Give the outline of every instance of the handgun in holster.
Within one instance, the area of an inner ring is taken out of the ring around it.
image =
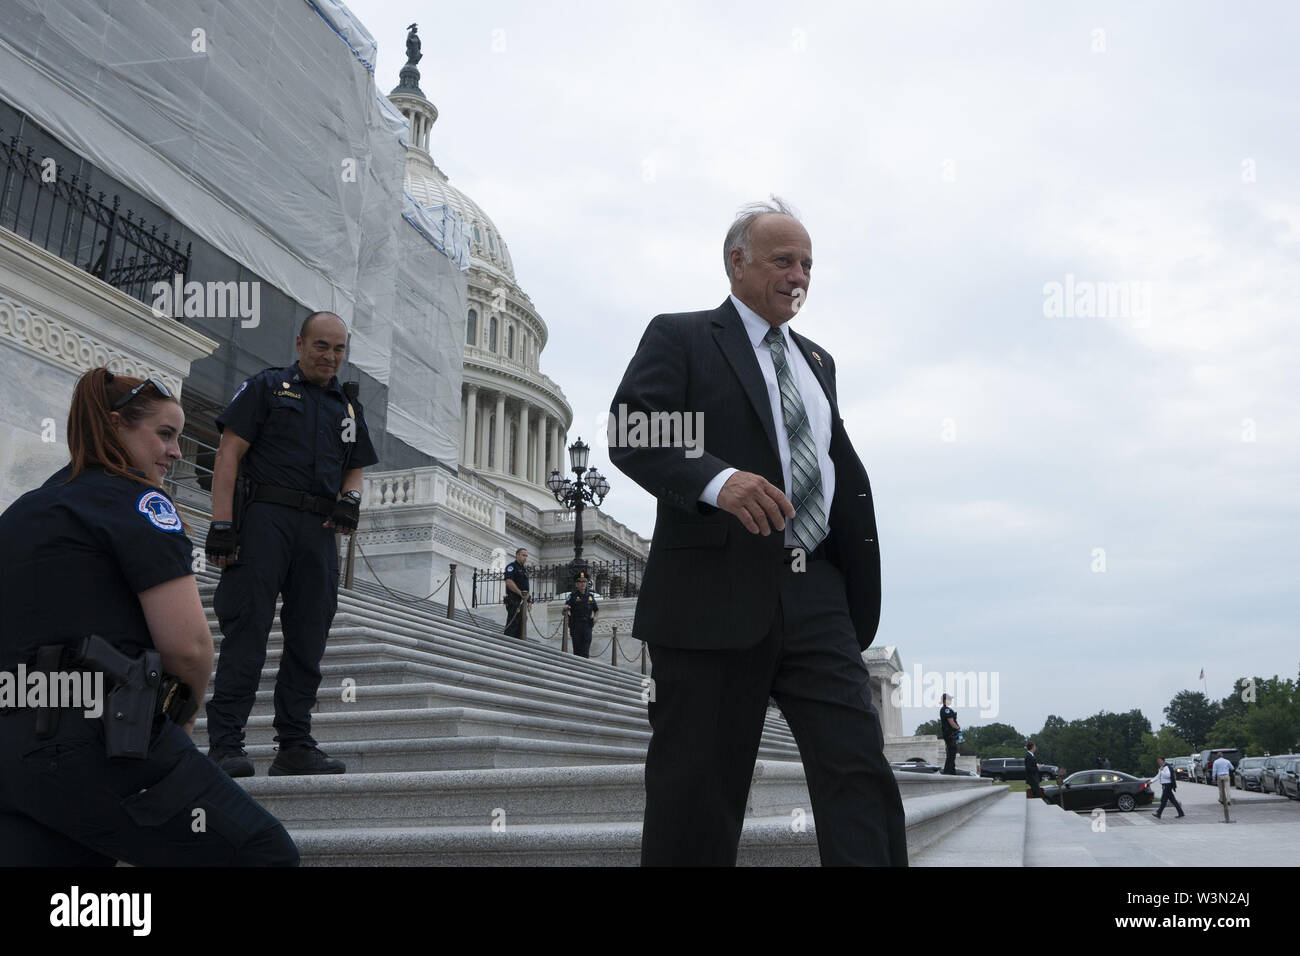
[[[91,635],[83,641],[79,649],[80,664],[101,670],[113,685],[107,696],[102,716],[105,726],[106,756],[147,759],[155,716],[163,712],[179,725],[187,723],[197,710],[198,704],[188,686],[178,678],[163,672],[159,651],[147,650],[131,659],[98,635]]]

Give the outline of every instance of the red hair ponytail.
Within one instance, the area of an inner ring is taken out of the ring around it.
[[[72,467],[71,479],[87,468],[100,467],[110,474],[129,478],[156,488],[156,483],[131,471],[132,463],[111,417],[113,403],[146,380],[111,373],[107,368],[99,367],[84,373],[78,381],[73,392],[67,424],[67,435]],[[141,391],[136,398],[117,410],[117,414],[129,425],[134,425],[151,413],[157,403],[176,399],[165,398],[150,386]]]

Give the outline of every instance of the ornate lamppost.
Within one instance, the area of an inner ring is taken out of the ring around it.
[[[583,532],[582,513],[588,503],[598,507],[610,490],[609,482],[594,466],[588,467],[589,447],[579,438],[568,450],[575,479],[562,477],[558,469],[552,470],[546,484],[560,504],[575,511],[574,558],[570,565],[570,585],[579,572],[585,572],[587,565],[582,556]]]

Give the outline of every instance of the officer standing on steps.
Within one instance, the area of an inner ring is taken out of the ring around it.
[[[598,611],[596,599],[587,590],[588,580],[584,573],[579,573],[575,581],[575,589],[566,600],[564,613],[568,615],[570,632],[572,637],[574,654],[585,658],[589,657],[592,634]]]
[[[507,620],[504,634],[521,639],[523,616],[527,611],[525,604],[529,594],[529,582],[526,566],[528,552],[526,548],[518,548],[515,554],[515,561],[506,566],[504,576],[506,593],[504,597]]]
[[[320,664],[337,603],[338,553],[335,532],[351,534],[358,524],[363,468],[377,462],[354,385],[340,386],[335,375],[346,353],[347,327],[337,315],[318,311],[305,318],[296,341],[299,361],[288,367],[267,369],[245,380],[217,422],[222,434],[213,474],[213,520],[206,543],[207,558],[224,570],[213,602],[223,634],[212,699],[207,705],[209,756],[232,776],[251,776],[255,770],[243,747],[245,727],[260,680],[277,597],[282,594],[283,649],[274,692],[274,723],[278,748],[270,775],[344,773],[344,763],[323,754],[310,734],[310,714],[321,679]]]
[[[956,775],[955,762],[957,754],[960,726],[956,720],[956,712],[951,706],[951,697],[947,694],[943,694],[941,704],[940,717],[939,715],[941,735],[944,740],[946,753],[945,763],[940,773],[948,775]]]

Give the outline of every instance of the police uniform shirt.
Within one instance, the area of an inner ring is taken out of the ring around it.
[[[524,565],[511,562],[506,568],[503,580],[513,580],[521,591],[526,593],[529,589],[529,581],[527,572]],[[520,596],[506,588],[506,598],[518,600]]]
[[[170,497],[158,488],[96,468],[86,469],[66,483],[72,467],[68,464],[38,488],[18,498],[0,517],[0,660],[0,668],[31,660],[39,646],[50,644],[76,645],[90,634],[98,634],[130,657],[154,646],[137,594],[176,578],[193,574],[193,549]]]
[[[373,465],[378,462],[360,404],[350,402],[334,376],[326,386],[317,386],[302,375],[297,363],[288,367],[267,369],[249,378],[239,388],[227,409],[216,419],[220,431],[228,427],[251,445],[243,460],[246,475],[256,484],[271,485],[329,498],[338,497],[344,471]],[[348,418],[354,423],[353,442],[344,441]]]
[[[584,626],[590,624],[597,609],[597,603],[589,590],[581,594],[575,589],[570,595],[566,602],[570,610],[571,627],[574,623]]]
[[[946,738],[956,736],[957,732],[948,721],[951,717],[955,722],[956,716],[955,710],[947,706],[941,707],[940,718],[942,735]]]

